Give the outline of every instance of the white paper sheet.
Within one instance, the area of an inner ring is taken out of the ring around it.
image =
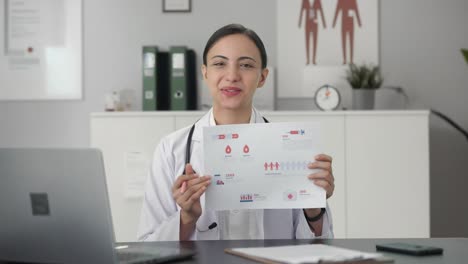
[[[144,196],[144,188],[149,166],[149,162],[143,152],[137,151],[133,151],[124,153],[125,171],[125,185],[124,194],[125,198],[129,199],[134,198],[140,198]]]
[[[283,263],[319,263],[320,261],[329,262],[338,262],[356,260],[376,259],[382,257],[382,254],[374,253],[370,253],[331,246],[320,244],[311,244],[307,245],[298,245],[290,246],[268,247],[242,248],[233,248],[232,251],[254,257],[258,257]]]
[[[320,153],[320,131],[318,123],[269,123],[265,124],[255,124],[216,126],[204,128],[204,148],[205,174],[212,176],[212,183],[206,191],[206,207],[214,210],[284,208],[322,208],[326,206],[326,194],[324,190],[313,183],[307,176],[316,171],[307,168],[308,163],[314,161],[314,156]]]

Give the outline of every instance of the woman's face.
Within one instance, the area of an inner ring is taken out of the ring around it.
[[[244,110],[252,107],[252,101],[256,89],[263,86],[268,74],[267,68],[262,70],[260,53],[254,42],[244,35],[240,34],[236,34],[226,36],[218,40],[207,53],[207,65],[202,65],[203,78],[210,90],[213,100],[214,107],[227,110]]]

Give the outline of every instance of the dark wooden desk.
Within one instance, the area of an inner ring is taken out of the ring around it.
[[[401,242],[440,247],[444,249],[444,254],[440,256],[432,256],[420,257],[408,256],[400,254],[385,253],[381,252],[386,256],[393,259],[394,263],[409,264],[423,263],[427,264],[440,263],[458,263],[468,263],[468,238],[433,238],[429,239],[338,239],[316,240],[248,240],[200,241],[178,242],[145,242],[146,246],[150,245],[159,246],[176,247],[189,248],[197,251],[197,256],[190,260],[182,261],[176,263],[220,263],[224,264],[237,263],[256,263],[243,258],[224,253],[224,248],[245,247],[260,247],[319,243],[346,248],[370,252],[376,252],[375,245],[379,243]],[[131,244],[140,244],[138,243],[128,243]]]

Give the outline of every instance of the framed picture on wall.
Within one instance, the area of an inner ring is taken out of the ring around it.
[[[364,64],[379,65],[379,0],[289,0],[287,1],[277,1],[277,51],[278,67],[278,98],[311,98],[315,96],[316,90],[324,85],[330,85],[338,88],[346,101],[350,98],[351,88],[344,77],[349,64]]]
[[[163,12],[191,12],[191,0],[163,0]]]
[[[5,19],[0,19],[0,100],[79,100],[83,99],[82,79],[82,0],[64,0],[60,1],[52,0],[31,1],[17,0],[6,0],[0,3],[3,7],[0,12]]]

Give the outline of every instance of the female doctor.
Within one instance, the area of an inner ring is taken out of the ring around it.
[[[205,209],[205,192],[211,181],[211,177],[203,174],[202,131],[203,127],[230,124],[257,123],[268,122],[253,106],[252,102],[255,91],[263,86],[268,75],[266,51],[262,41],[254,31],[237,24],[230,24],[219,29],[210,37],[204,49],[202,71],[204,80],[210,90],[213,101],[213,108],[193,125],[179,130],[163,138],[155,150],[153,162],[147,182],[138,235],[138,239],[142,241],[230,239],[289,239],[294,238],[333,237],[331,215],[328,208],[282,209],[215,211]],[[314,157],[315,161],[308,164],[309,169],[321,169],[319,172],[303,176],[309,178],[312,183],[325,188],[327,199],[334,193],[334,178],[332,174],[332,158],[323,154]]]

